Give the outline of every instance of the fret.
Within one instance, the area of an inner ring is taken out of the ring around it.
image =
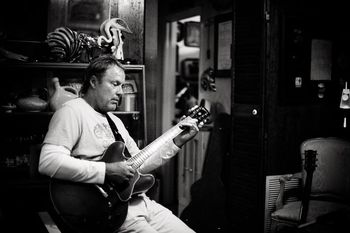
[[[138,153],[129,159],[128,160],[129,163],[131,163],[133,168],[136,169],[138,168],[154,153],[167,141],[171,140],[183,131],[184,130],[180,129],[179,124],[177,124],[166,132],[160,137],[148,145],[142,150]]]
[[[151,156],[163,145],[168,141],[172,140],[184,130],[180,128],[180,123],[189,117],[198,119],[198,123],[201,122],[205,122],[209,115],[209,112],[203,107],[194,106],[190,111],[190,115],[189,115],[183,120],[168,130],[161,136],[148,145],[144,148],[138,153],[127,160],[128,163],[132,164],[131,166],[135,169],[137,169]]]

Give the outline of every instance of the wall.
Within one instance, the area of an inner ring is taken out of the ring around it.
[[[266,162],[266,173],[271,174],[278,174],[297,171],[300,167],[299,145],[302,141],[310,137],[335,136],[347,137],[346,129],[342,129],[342,123],[343,115],[347,113],[339,108],[341,91],[348,76],[349,70],[349,56],[344,54],[348,47],[347,43],[343,43],[349,39],[349,31],[336,26],[347,20],[341,5],[312,1],[308,2],[298,1],[271,1],[271,44],[267,70],[269,77],[266,85],[271,87],[266,96],[266,110],[269,114],[266,120],[268,127],[268,135],[269,139],[267,143],[269,158]],[[332,66],[330,80],[311,80],[311,39],[320,39],[330,41],[332,46],[331,64],[327,64]],[[296,88],[294,79],[298,71],[303,80],[303,88]],[[325,86],[323,99],[318,97],[320,83]],[[299,35],[285,34],[289,31],[299,31]],[[324,19],[323,14],[331,16]],[[296,57],[295,61],[290,57]]]
[[[214,9],[212,5],[209,1],[204,1],[202,6],[201,21],[201,51],[200,56],[199,79],[204,71],[209,68],[214,68],[214,54],[215,50],[214,45],[214,35],[215,37],[214,28],[214,22],[215,16],[227,13],[233,11],[230,7],[220,11]],[[213,105],[217,105],[218,111],[221,112],[231,113],[231,83],[232,77],[220,77],[215,79],[216,88],[216,92],[208,91],[204,90],[199,84],[199,100],[204,99],[209,101]],[[210,56],[207,56],[209,50]]]

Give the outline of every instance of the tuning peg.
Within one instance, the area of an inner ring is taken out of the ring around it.
[[[187,111],[192,112],[196,110],[197,108],[198,110],[198,105],[196,105],[194,106]]]

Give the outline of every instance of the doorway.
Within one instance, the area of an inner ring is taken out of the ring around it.
[[[162,132],[164,132],[173,126],[179,119],[189,106],[197,103],[198,95],[198,85],[200,46],[200,9],[195,8],[178,14],[167,20],[166,25],[163,64],[163,69],[162,120]],[[177,198],[176,194],[177,180],[177,160],[173,159],[168,163],[161,167],[162,179],[161,191],[162,195],[162,203],[172,210],[176,212]]]
[[[186,114],[189,109],[198,103],[198,89],[199,57],[200,49],[199,45],[200,35],[200,16],[193,16],[193,17],[182,19],[177,22],[177,31],[176,54],[176,66],[175,89],[175,103],[174,124],[179,121],[182,116]]]

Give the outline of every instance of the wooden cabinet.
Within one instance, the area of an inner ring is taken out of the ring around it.
[[[5,195],[4,201],[15,193],[20,194],[27,193],[21,200],[25,206],[31,203],[35,203],[34,199],[39,195],[45,194],[47,190],[43,190],[46,186],[47,182],[47,178],[39,175],[37,169],[39,156],[40,146],[47,131],[48,124],[53,114],[49,107],[41,111],[33,111],[29,112],[19,108],[15,103],[19,98],[27,96],[33,92],[37,93],[41,99],[48,101],[47,88],[48,81],[53,77],[58,77],[61,86],[69,86],[78,87],[83,81],[84,71],[88,64],[78,63],[57,63],[38,62],[34,63],[0,63],[3,74],[0,90],[1,105],[0,120],[1,127],[0,140],[2,144],[0,155],[0,179],[6,188],[6,192],[2,192],[1,195]],[[147,141],[146,113],[145,108],[146,101],[145,96],[145,73],[144,65],[125,65],[126,82],[123,88],[125,93],[122,99],[120,106],[113,113],[123,120],[131,135],[140,147],[143,147]],[[11,103],[15,107],[14,109],[5,108]],[[38,202],[44,200],[39,198]],[[35,190],[36,186],[40,190]]]

